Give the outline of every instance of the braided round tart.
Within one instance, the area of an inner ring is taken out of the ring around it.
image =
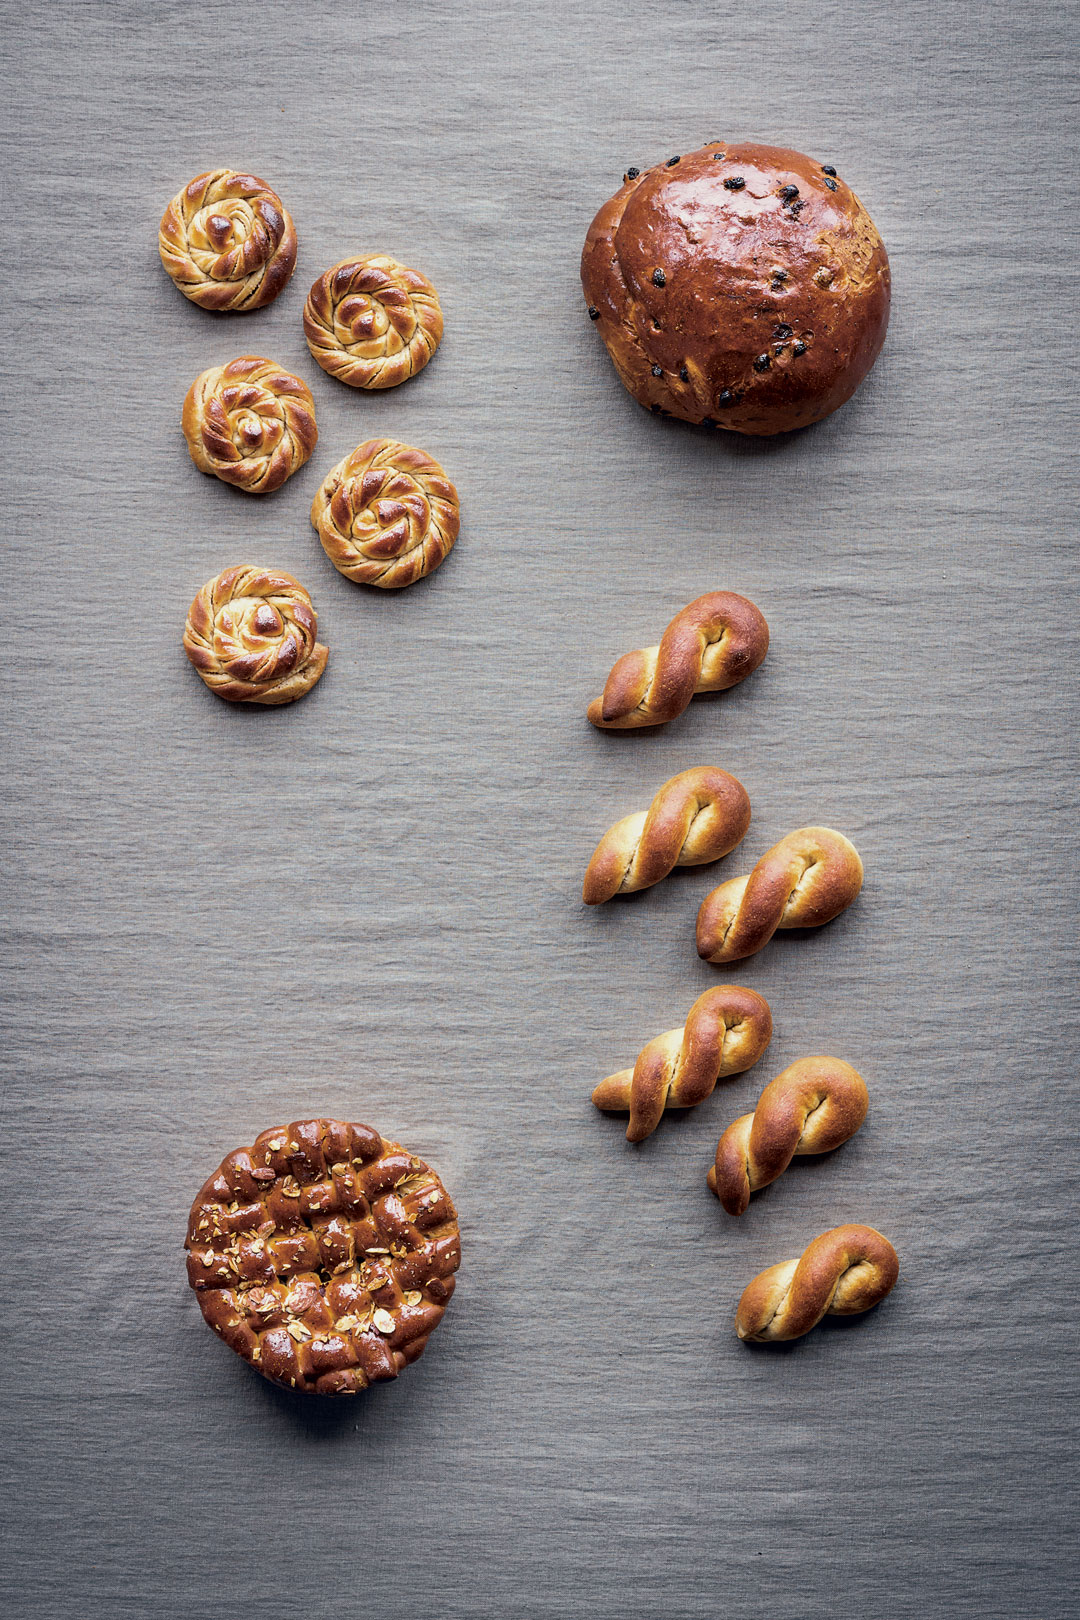
[[[386,588],[403,588],[429,574],[443,562],[457,540],[460,524],[458,493],[439,464],[423,451],[387,438],[364,441],[329,472],[316,494],[309,515],[327,555],[341,574],[356,582]]]
[[[734,1120],[721,1137],[706,1182],[728,1213],[738,1217],[746,1211],[752,1193],[776,1180],[787,1169],[793,1157],[829,1153],[853,1136],[865,1121],[869,1098],[864,1080],[852,1066],[834,1057],[814,1056],[795,1061],[764,1088],[753,1112]]]
[[[853,903],[863,883],[863,864],[853,845],[841,834],[826,827],[808,827],[793,831],[762,856],[748,876],[730,879],[708,894],[700,906],[697,921],[697,947],[700,957],[716,964],[743,959],[760,951],[778,930],[817,927],[828,923]]]
[[[193,462],[199,470],[252,494],[269,493],[277,489],[310,458],[318,437],[312,395],[306,383],[271,360],[256,355],[246,355],[202,372],[191,386],[183,404],[182,427]]]
[[[695,694],[729,689],[744,680],[762,663],[769,646],[769,631],[765,619],[753,603],[734,592],[716,591],[700,596],[680,611],[669,623],[658,645],[623,654],[610,671],[602,695],[587,708],[588,719],[600,729],[632,729],[663,724],[681,715]]]
[[[285,287],[294,271],[297,245],[293,223],[277,194],[258,177],[223,168],[198,175],[170,201],[159,226],[159,252],[164,268],[185,297],[208,310],[246,312],[271,303]]]
[[[281,571],[261,569],[251,565],[238,565],[225,571],[202,587],[189,608],[183,636],[184,651],[209,689],[226,701],[274,706],[289,703],[305,695],[323,675],[329,650],[316,640],[317,616],[308,593],[293,577]]]
[[[322,369],[350,386],[370,390],[394,387],[423,370],[435,352],[443,334],[443,318],[436,290],[427,277],[383,254],[366,254],[343,259],[317,279],[310,290],[303,313],[304,332],[312,354]]]
[[[660,786],[647,811],[639,811],[621,819],[604,834],[588,863],[583,884],[583,903],[590,905],[600,904],[617,895],[636,892],[656,884],[678,866],[695,866],[715,861],[731,851],[745,835],[751,819],[750,801],[744,787],[732,776],[717,767],[696,767],[683,771]]]
[[[830,1230],[813,1239],[801,1256],[775,1265],[758,1274],[744,1290],[735,1315],[738,1338],[758,1342],[778,1342],[799,1338],[816,1326],[826,1314],[848,1315],[861,1313],[879,1304],[896,1284],[900,1262],[891,1242],[872,1227],[850,1223]]]
[[[391,1379],[422,1353],[451,1296],[460,1259],[460,1238],[455,1209],[438,1175],[425,1162],[365,1125],[315,1118],[264,1131],[251,1147],[230,1153],[200,1191],[192,1207],[186,1241],[188,1278],[205,1319],[233,1350],[272,1382],[306,1393],[333,1396],[356,1394],[375,1381]]]
[[[721,985],[706,991],[693,1004],[682,1027],[669,1030],[653,1038],[638,1054],[634,1067],[610,1075],[593,1090],[592,1101],[599,1110],[630,1112],[626,1136],[632,1142],[642,1141],[655,1130],[667,1108],[693,1108],[711,1094],[720,1078],[746,1071],[762,1056],[772,1036],[772,1018],[768,1003],[755,991],[736,985]]]

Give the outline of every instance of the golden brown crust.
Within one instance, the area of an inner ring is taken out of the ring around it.
[[[704,992],[692,1006],[683,1026],[655,1037],[640,1052],[633,1068],[620,1071],[604,1079],[593,1091],[592,1101],[599,1110],[630,1112],[626,1138],[637,1143],[654,1131],[666,1108],[695,1106],[709,1096],[720,1078],[747,1070],[760,1058],[771,1040],[772,1020],[768,1003],[754,991],[735,985],[722,985]]]
[[[271,304],[288,282],[295,266],[297,244],[293,223],[277,194],[259,177],[219,168],[196,176],[168,203],[159,228],[159,252],[165,270],[186,298],[209,310],[245,312]]]
[[[271,1381],[302,1392],[333,1396],[355,1394],[374,1381],[392,1378],[421,1354],[454,1289],[453,1275],[460,1263],[460,1240],[455,1209],[439,1177],[428,1165],[367,1126],[315,1118],[262,1132],[252,1147],[230,1153],[200,1191],[192,1207],[186,1240],[188,1277],[205,1319],[233,1350]]]
[[[742,959],[761,950],[777,930],[823,926],[852,904],[861,889],[864,869],[857,851],[842,834],[825,827],[806,827],[789,834],[763,855],[749,875],[729,880],[708,894],[700,906],[697,923],[697,947],[699,955],[712,963],[724,963]]]
[[[693,866],[715,861],[733,849],[745,835],[751,819],[750,801],[744,787],[734,777],[716,767],[694,767],[680,773],[661,786],[647,811],[631,814],[610,827],[597,846],[589,862],[583,884],[583,901],[590,905],[600,904],[618,894],[628,894],[649,887],[666,877],[675,866]]]
[[[696,693],[725,690],[741,682],[759,666],[768,651],[769,635],[767,621],[752,602],[733,592],[715,591],[701,596],[681,610],[669,623],[658,645],[626,653],[611,669],[602,696],[592,702],[587,718],[600,729],[631,729],[662,724],[680,715]]]
[[[247,354],[203,372],[190,387],[183,406],[182,426],[193,462],[203,472],[250,493],[269,493],[276,490],[309,459],[318,438],[312,394],[305,383],[270,359]]]
[[[380,253],[345,258],[325,272],[312,286],[303,311],[304,332],[312,354],[324,371],[350,386],[370,390],[394,387],[422,370],[434,354],[443,335],[443,318],[436,290],[426,276]]]
[[[748,1207],[751,1193],[774,1181],[787,1169],[794,1156],[828,1153],[849,1139],[861,1127],[868,1109],[868,1093],[864,1080],[852,1066],[834,1057],[818,1056],[796,1060],[762,1091],[754,1111],[733,1121],[721,1138],[706,1181],[729,1215],[740,1216]]]
[[[884,1236],[871,1227],[854,1224],[837,1227],[812,1240],[801,1257],[772,1266],[755,1277],[743,1293],[736,1314],[736,1330],[740,1339],[764,1343],[795,1339],[810,1331],[827,1314],[856,1314],[875,1307],[892,1290],[899,1273],[899,1261],[894,1247]]]
[[[580,271],[586,301],[623,383],[638,401],[656,413],[752,435],[767,435],[802,427],[826,417],[848,399],[868,373],[884,341],[891,301],[888,258],[874,224],[854,193],[833,171],[799,152],[753,143],[713,142],[697,151],[627,177],[619,191],[599,210],[588,231]]]
[[[202,587],[190,607],[183,636],[184,651],[208,687],[226,701],[276,706],[289,703],[305,695],[323,675],[329,650],[317,641],[317,616],[307,592],[291,575],[240,564],[225,571]]]
[[[386,438],[365,441],[331,470],[316,493],[311,510],[311,521],[329,558],[340,572],[353,581],[385,588],[404,588],[436,569],[452,549],[461,527],[458,493],[440,465],[423,451]]]

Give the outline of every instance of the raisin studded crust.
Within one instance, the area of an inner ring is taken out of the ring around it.
[[[640,172],[631,168],[618,192],[601,207],[587,233],[580,270],[586,302],[624,386],[652,412],[751,435],[768,435],[803,427],[830,415],[850,397],[869,371],[884,341],[890,306],[890,270],[884,244],[863,205],[834,169],[795,151],[760,144],[715,142]]]
[[[229,1346],[272,1382],[300,1391],[331,1396],[356,1394],[373,1381],[391,1379],[420,1355],[454,1291],[454,1274],[460,1263],[460,1238],[455,1209],[438,1175],[421,1160],[365,1125],[315,1118],[262,1132],[252,1147],[231,1152],[201,1190],[192,1207],[186,1240],[188,1277],[205,1319]]]

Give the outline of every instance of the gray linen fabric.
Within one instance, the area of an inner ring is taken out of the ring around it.
[[[1063,12],[1002,4],[623,4],[178,5],[8,5],[4,219],[8,1038],[3,1099],[9,1480],[6,1612],[23,1620],[279,1616],[475,1620],[1049,1617],[1075,1613],[1075,1398],[1075,800],[1068,727],[1074,713],[1075,121]],[[835,164],[871,209],[893,259],[895,313],[882,360],[853,403],[818,429],[782,442],[743,442],[652,420],[625,395],[583,310],[576,265],[586,224],[623,173],[722,135],[789,143]],[[213,1340],[185,1284],[181,1243],[189,1200],[223,1154],[269,1124],[321,1112],[368,1121],[432,1159],[460,1203],[465,1255],[455,1300],[421,1363],[353,1404],[306,1403],[270,1388]],[[764,1062],[633,1151],[588,1094],[719,977],[692,949],[698,900],[792,828],[820,820],[849,834],[867,863],[863,897],[829,929],[781,941],[728,974],[771,1000],[777,1035]],[[435,577],[400,596],[361,591],[333,572],[307,522],[312,491],[331,464],[373,433],[424,446],[459,484],[465,517],[459,546]],[[331,662],[314,694],[282,712],[226,707],[201,686],[179,649],[184,613],[198,585],[241,559],[288,568],[311,588]],[[255,169],[294,212],[301,248],[295,282],[267,312],[215,318],[183,300],[159,269],[155,227],[167,199],[193,174],[219,162]],[[420,379],[368,397],[326,379],[307,356],[299,316],[310,280],[350,249],[384,249],[430,274],[444,299],[446,339]],[[715,586],[747,593],[769,618],[773,649],[755,677],[653,736],[601,736],[583,718],[615,656],[655,639],[675,609]],[[312,460],[278,495],[255,501],[195,472],[179,433],[179,403],[199,369],[246,351],[269,353],[312,383],[322,437]],[[719,1130],[796,1056],[823,1051],[857,1064],[873,1097],[865,1129],[828,1161],[794,1168],[736,1223],[703,1184]],[[747,784],[755,817],[744,846],[719,869],[679,874],[644,896],[586,913],[579,879],[598,834],[679,768],[714,761]],[[771,1353],[736,1342],[733,1309],[751,1275],[849,1218],[875,1223],[897,1243],[902,1280],[882,1309]]]

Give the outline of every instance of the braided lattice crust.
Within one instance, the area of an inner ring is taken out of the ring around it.
[[[330,471],[315,496],[310,515],[327,555],[341,573],[353,581],[388,588],[406,587],[436,569],[452,549],[459,532],[460,514],[457,492],[440,465],[423,451],[390,439],[374,439],[360,445]]]
[[[822,1154],[832,1151],[856,1133],[866,1117],[869,1096],[863,1078],[847,1062],[826,1055],[798,1059],[764,1088],[754,1111],[731,1122],[721,1138],[706,1182],[729,1214],[739,1216],[748,1208],[751,1193],[779,1178],[795,1156]]]
[[[695,694],[725,690],[739,684],[761,664],[769,647],[769,629],[763,616],[751,601],[732,592],[716,591],[697,598],[672,618],[658,645],[626,653],[612,668],[601,696],[588,707],[588,719],[601,729],[630,729],[663,724],[681,715]]]
[[[620,820],[605,833],[589,861],[583,884],[583,899],[586,904],[600,904],[616,895],[636,892],[659,882],[677,866],[696,866],[717,860],[734,848],[746,834],[751,818],[750,800],[743,786],[735,778],[717,767],[694,767],[680,773],[661,786],[647,811],[639,811]]]
[[[736,985],[721,985],[704,992],[692,1006],[683,1026],[654,1037],[639,1053],[633,1069],[625,1069],[606,1078],[593,1090],[592,1099],[597,1109],[630,1112],[626,1138],[637,1143],[653,1133],[666,1108],[693,1108],[711,1094],[720,1078],[747,1070],[762,1056],[772,1036],[772,1016],[767,1002],[755,991]]]
[[[304,332],[312,354],[322,369],[352,387],[383,390],[397,385],[421,371],[435,353],[443,333],[443,318],[436,290],[427,277],[383,254],[368,254],[342,260],[317,279],[309,293],[303,314]]]
[[[736,1328],[739,1338],[763,1343],[795,1339],[810,1331],[827,1314],[858,1314],[874,1307],[889,1294],[899,1276],[899,1261],[894,1247],[881,1233],[866,1225],[850,1224],[833,1228],[813,1240],[800,1257],[774,1265],[756,1276],[743,1293],[736,1314]]]
[[[306,383],[269,359],[247,354],[203,372],[190,387],[183,406],[182,426],[193,462],[202,471],[250,493],[268,493],[276,490],[308,460],[318,439],[312,395]]]
[[[717,964],[743,959],[761,950],[777,930],[817,927],[830,921],[852,904],[861,889],[864,869],[857,851],[843,835],[826,827],[806,827],[791,833],[763,855],[748,876],[730,879],[708,894],[700,907],[697,922],[697,947],[700,957]]]
[[[263,1132],[252,1146],[229,1154],[199,1192],[191,1211],[186,1241],[188,1277],[206,1321],[233,1349],[268,1379],[299,1391],[327,1395],[354,1395],[374,1381],[393,1378],[422,1352],[450,1299],[461,1254],[455,1208],[437,1174],[426,1163],[364,1125],[314,1118]]]
[[[326,666],[329,650],[316,640],[317,616],[307,591],[289,574],[240,564],[223,572],[200,589],[189,610],[183,637],[184,650],[205,683],[220,697],[233,702],[279,705],[290,703],[306,694],[320,678]]]
[[[292,220],[275,192],[258,177],[223,168],[197,175],[167,206],[159,228],[159,253],[167,273],[185,296],[205,309],[244,312],[270,304],[284,288],[295,269],[296,238]]]

